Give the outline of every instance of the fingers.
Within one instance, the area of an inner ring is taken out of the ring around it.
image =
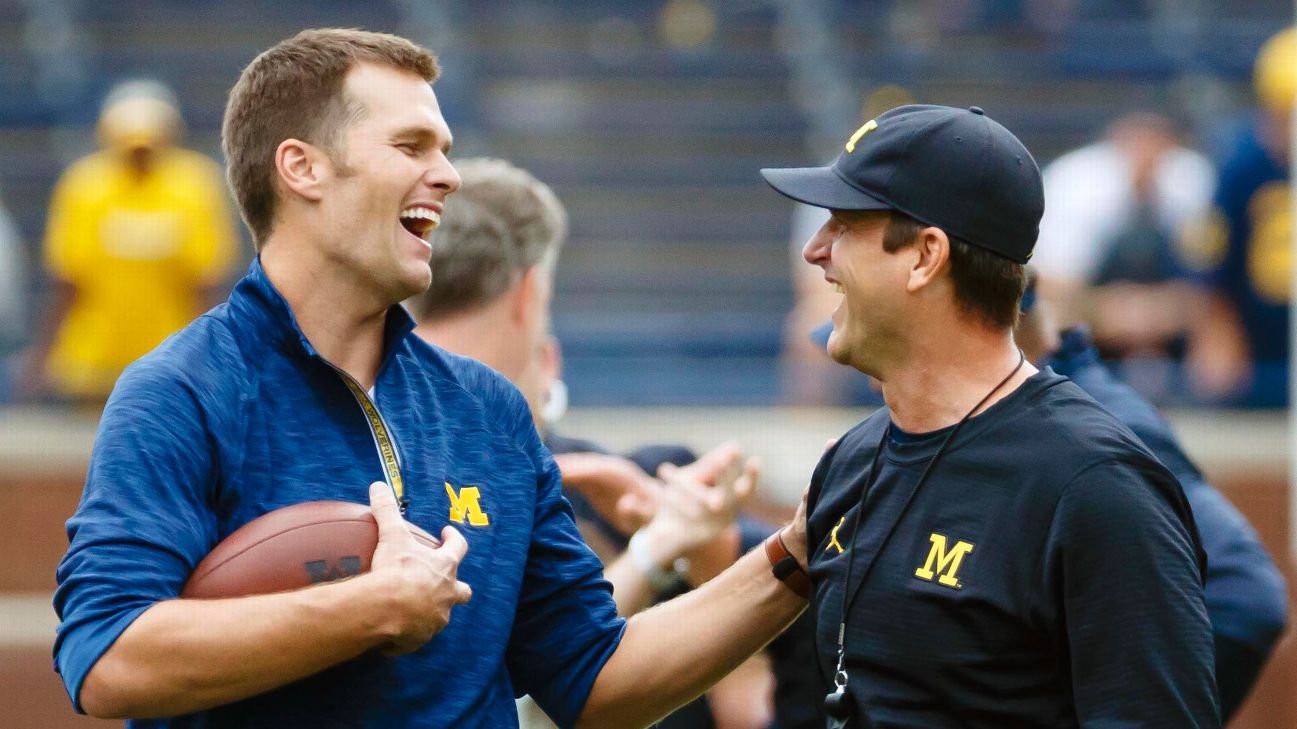
[[[715,511],[723,505],[724,497],[723,490],[728,486],[727,482],[722,481],[712,488],[698,481],[689,469],[681,468],[669,463],[664,463],[659,468],[658,475],[663,480],[665,491],[663,496],[668,498],[683,499],[689,502],[700,504],[708,510]]]
[[[415,539],[410,532],[404,519],[401,515],[398,505],[390,487],[384,481],[371,482],[369,493],[372,513],[378,526],[379,542],[400,543],[412,543]]]
[[[633,494],[627,494],[618,499],[615,509],[618,523],[627,527],[632,534],[651,520],[655,511],[656,504],[652,501]]]
[[[669,466],[660,471],[665,478],[665,497],[675,499],[677,503],[677,510],[690,511],[690,505],[696,505],[711,514],[720,514],[728,511],[734,502],[733,493],[734,482],[731,478],[722,480],[712,487],[693,479],[686,469]]]
[[[454,600],[454,604],[464,604],[470,601],[472,597],[472,590],[469,585],[461,581],[457,581],[455,584],[456,592]]]
[[[735,499],[739,504],[743,504],[756,492],[762,469],[762,463],[760,457],[750,457],[744,465],[742,475],[736,480],[733,492]]]
[[[686,466],[692,477],[707,484],[714,484],[719,480],[728,468],[741,459],[741,451],[737,443],[733,441],[726,441],[709,450],[693,463]]]
[[[466,540],[459,531],[452,526],[448,526],[444,527],[441,533],[442,537],[442,547],[436,551],[451,557],[456,565],[460,563],[466,554],[468,548],[468,544]]]

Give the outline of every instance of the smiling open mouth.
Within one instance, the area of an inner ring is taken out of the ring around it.
[[[401,211],[399,220],[402,226],[413,235],[426,240],[429,233],[440,224],[440,215],[432,209],[421,207],[412,207]]]

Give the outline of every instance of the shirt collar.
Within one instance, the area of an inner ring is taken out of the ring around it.
[[[257,338],[268,338],[274,343],[297,348],[308,357],[324,360],[301,330],[289,305],[267,276],[258,257],[250,264],[247,274],[235,287],[230,297],[230,306],[238,314],[237,320],[247,329],[246,333]],[[406,310],[397,303],[388,309],[384,324],[383,356],[380,371],[385,367],[402,339],[413,331],[415,323]]]

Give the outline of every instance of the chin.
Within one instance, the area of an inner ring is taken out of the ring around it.
[[[826,351],[830,358],[839,364],[847,365],[851,365],[850,353],[844,345],[834,337],[832,335],[826,346]]]

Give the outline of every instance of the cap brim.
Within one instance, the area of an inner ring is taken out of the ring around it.
[[[761,170],[762,176],[776,191],[796,201],[817,207],[841,210],[884,210],[894,208],[890,204],[858,189],[844,181],[832,167],[815,167],[811,168],[767,168]]]

